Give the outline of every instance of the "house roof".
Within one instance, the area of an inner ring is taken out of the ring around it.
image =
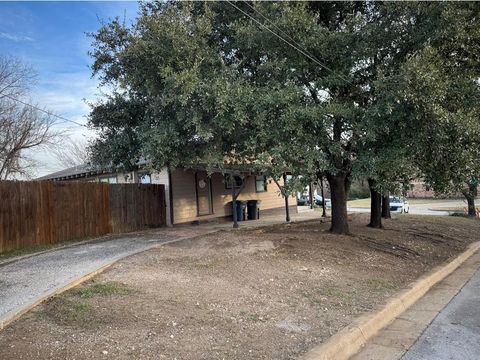
[[[56,172],[38,178],[35,180],[58,180],[75,178],[80,177],[86,177],[90,175],[98,174],[100,171],[93,169],[91,165],[87,164],[83,164],[72,167]]]
[[[192,164],[183,166],[183,168],[192,170],[201,171],[205,171],[213,173],[218,173],[238,175],[243,174],[259,174],[262,172],[257,171],[250,165],[231,165],[227,164],[222,167],[210,167],[204,164]]]
[[[36,180],[42,181],[43,180],[64,180],[78,178],[82,178],[101,174],[105,174],[114,173],[114,172],[94,166],[90,164],[85,163],[75,166],[37,178]],[[143,158],[142,158],[136,162],[136,167],[140,168],[146,165],[147,161]]]
[[[35,179],[40,181],[47,180],[66,180],[70,179],[83,178],[105,173],[110,173],[112,172],[105,171],[88,164],[83,164],[72,167],[56,172]],[[260,174],[260,172],[254,170],[251,165],[233,165],[227,164],[222,168],[211,168],[203,164],[198,164],[194,165],[186,165],[182,168],[200,171],[208,171],[216,173],[233,174],[235,175],[240,174]],[[148,163],[142,159],[137,162],[137,166],[142,167]]]

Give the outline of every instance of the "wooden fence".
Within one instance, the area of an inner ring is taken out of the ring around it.
[[[78,239],[110,233],[118,233],[138,230],[150,227],[157,227],[166,225],[165,194],[164,185],[144,184],[113,184],[81,182],[30,182],[0,181],[0,253],[6,251],[39,245],[51,244],[67,240]]]

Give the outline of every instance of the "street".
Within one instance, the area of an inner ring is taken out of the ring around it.
[[[351,358],[354,360],[396,360],[400,359],[409,360],[432,360],[455,359],[470,360],[477,359],[480,352],[480,314],[478,310],[480,303],[480,252],[476,251],[468,260],[442,281],[429,290],[423,297],[372,338],[368,342],[360,352]]]
[[[478,270],[462,289],[447,305],[427,328],[416,342],[401,359],[406,360],[445,360],[450,359],[472,360],[479,359],[480,349],[480,272]]]

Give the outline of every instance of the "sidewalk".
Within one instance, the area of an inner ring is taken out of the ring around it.
[[[480,355],[480,273],[478,269],[475,274],[449,304],[445,307],[428,327],[417,341],[402,358],[406,360],[445,360],[449,359],[468,360],[478,359]]]
[[[245,229],[263,226],[285,223],[285,212],[274,215],[261,216],[260,219],[252,221],[242,221],[238,222],[239,225],[239,229]],[[302,209],[297,213],[290,213],[291,222],[314,220],[315,219],[322,220],[321,212],[310,209]],[[188,225],[175,227],[178,229],[184,228],[185,229],[204,229],[206,228],[214,230],[227,230],[233,228],[233,222],[229,221],[216,223],[206,223],[198,225]],[[329,218],[323,218],[329,220]]]
[[[399,359],[412,360],[429,359],[436,360],[449,359],[476,360],[480,351],[480,289],[480,252],[477,252],[455,271],[441,282],[435,286],[422,298],[377,335],[369,341],[365,347],[359,353],[352,357],[352,360],[395,360]]]

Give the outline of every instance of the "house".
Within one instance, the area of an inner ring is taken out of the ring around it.
[[[242,189],[237,200],[260,200],[260,215],[285,212],[285,202],[275,182],[262,175],[232,168],[214,171],[210,176],[204,168],[198,166],[194,167],[176,168],[171,170],[164,168],[159,171],[151,171],[140,165],[136,171],[111,173],[95,170],[86,165],[80,165],[47,175],[36,180],[63,181],[91,181],[115,184],[125,183],[164,184],[165,188],[167,222],[169,226],[178,224],[195,223],[213,220],[227,220],[232,218],[232,186],[236,189]],[[292,196],[289,200],[290,210],[293,214],[297,212],[296,197]],[[242,186],[244,180],[246,185]]]
[[[412,181],[408,190],[405,195],[409,198],[413,198],[426,199],[431,198],[452,199],[460,199],[464,200],[465,198],[461,192],[453,193],[439,194],[434,191],[423,179],[419,178]],[[480,193],[480,184],[477,189],[477,193]]]

